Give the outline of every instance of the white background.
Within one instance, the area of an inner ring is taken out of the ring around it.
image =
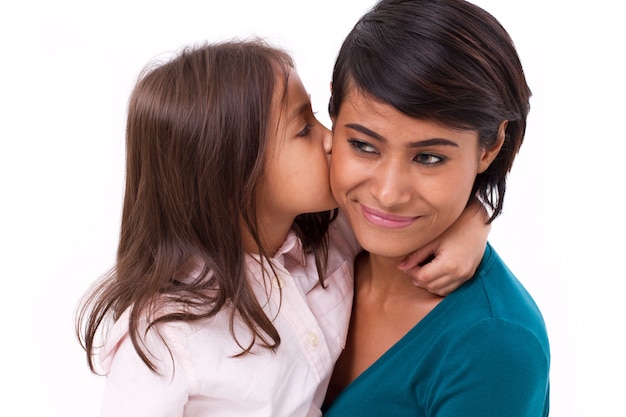
[[[77,301],[90,284],[114,262],[123,184],[123,137],[127,99],[138,73],[152,58],[178,50],[182,45],[257,34],[291,51],[321,119],[328,126],[326,108],[331,69],[342,39],[373,0],[299,2],[295,0],[183,1],[138,0],[99,2],[60,0],[0,6],[0,240],[0,316],[2,320],[0,347],[0,416],[96,416],[104,380],[90,374],[73,331],[73,314]],[[623,272],[625,223],[623,219],[625,114],[624,14],[610,1],[583,2],[538,0],[515,1],[476,0],[502,22],[515,40],[534,94],[527,135],[510,177],[504,213],[494,224],[490,240],[539,303],[549,328],[552,351],[552,417],[624,416],[625,362]]]

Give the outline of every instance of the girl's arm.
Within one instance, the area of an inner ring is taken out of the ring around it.
[[[486,247],[487,239],[491,226],[487,222],[489,217],[485,207],[475,198],[466,208],[457,221],[440,236],[422,248],[406,257],[397,267],[406,272],[413,280],[415,285],[422,287],[435,294],[445,296],[453,291],[466,281],[473,276],[481,261]]]
[[[101,359],[101,366],[107,377],[100,413],[100,417],[161,417],[182,416],[190,394],[190,385],[183,363],[179,361],[178,356],[165,345],[163,339],[154,331],[141,330],[145,337],[145,348],[148,349],[150,358],[158,368],[158,373],[152,372],[137,354],[128,334],[123,331],[127,329],[125,322],[129,317],[125,313],[114,326],[111,332]]]

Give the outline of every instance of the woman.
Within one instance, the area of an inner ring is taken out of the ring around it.
[[[475,197],[490,208],[490,223],[501,213],[507,174],[524,137],[530,94],[521,65],[511,39],[496,19],[480,8],[460,0],[382,0],[357,23],[342,45],[334,70],[330,110],[334,125],[330,188],[365,252],[355,260],[355,297],[347,345],[336,366],[327,398],[328,416],[544,416],[548,414],[550,353],[545,325],[536,304],[489,244],[477,271],[469,281],[444,298],[409,284],[402,272],[393,268],[399,259],[445,233]]]

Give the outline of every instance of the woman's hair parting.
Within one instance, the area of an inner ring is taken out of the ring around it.
[[[259,40],[232,41],[185,48],[168,61],[147,67],[140,76],[129,100],[126,133],[126,180],[116,264],[84,299],[77,312],[76,332],[86,351],[90,368],[95,372],[93,355],[98,347],[97,339],[106,322],[119,319],[123,312],[129,311],[129,333],[137,352],[150,369],[157,371],[143,344],[144,333],[159,323],[179,320],[194,321],[213,316],[227,305],[231,310],[231,332],[245,355],[256,344],[275,350],[280,343],[280,336],[257,300],[247,278],[243,234],[245,228],[259,248],[261,263],[268,258],[261,243],[256,208],[256,195],[259,182],[263,175],[268,136],[276,133],[275,126],[269,126],[275,88],[281,82],[286,90],[288,74],[294,64],[288,54]],[[321,283],[327,250],[326,232],[333,213],[326,212],[298,216],[294,227],[304,243],[306,250],[315,254]],[[242,344],[234,333],[234,320],[240,321],[252,334],[251,342]],[[138,324],[147,319],[145,329]]]
[[[414,118],[433,121],[461,129],[478,130],[481,147],[489,147],[495,143],[501,122],[507,121],[504,144],[497,157],[487,170],[477,176],[472,195],[477,195],[491,210],[490,223],[501,213],[506,186],[506,177],[524,138],[531,92],[526,82],[521,63],[511,38],[499,22],[484,10],[468,2],[460,0],[382,0],[358,21],[343,43],[337,58],[332,77],[332,94],[329,104],[330,116],[336,116],[351,87],[376,100],[389,104],[399,111]]]

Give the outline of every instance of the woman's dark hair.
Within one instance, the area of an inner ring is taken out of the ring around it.
[[[243,230],[247,231],[258,247],[261,261],[269,265],[268,256],[261,243],[255,202],[258,185],[263,175],[268,136],[276,133],[269,124],[276,84],[284,82],[283,103],[286,98],[287,78],[293,63],[288,54],[259,41],[234,41],[187,48],[165,63],[147,68],[140,77],[130,98],[126,131],[126,181],[116,265],[86,297],[77,311],[76,332],[87,353],[89,367],[96,373],[92,356],[97,348],[96,338],[109,318],[116,320],[129,309],[129,333],[137,352],[150,369],[157,372],[145,349],[139,324],[142,319],[148,318],[148,330],[159,323],[179,320],[194,321],[213,316],[227,305],[231,311],[231,334],[234,320],[241,320],[253,336],[249,345],[241,346],[244,355],[257,343],[266,348],[277,349],[281,337],[257,300],[246,275]],[[327,228],[332,216],[330,212],[302,215],[296,218],[295,228],[307,251],[315,254],[321,284],[327,255]]]
[[[472,196],[477,195],[491,210],[490,223],[501,213],[506,186],[506,178],[524,137],[531,93],[526,81],[520,61],[510,36],[494,17],[479,7],[462,0],[382,0],[360,19],[344,41],[334,67],[329,111],[332,117],[336,117],[350,88],[355,88],[373,99],[386,103],[410,117],[432,121],[456,128],[478,130],[480,146],[487,148],[497,141],[499,125],[504,121],[508,121],[505,133],[505,141],[498,155],[486,171],[478,175],[475,181]]]

